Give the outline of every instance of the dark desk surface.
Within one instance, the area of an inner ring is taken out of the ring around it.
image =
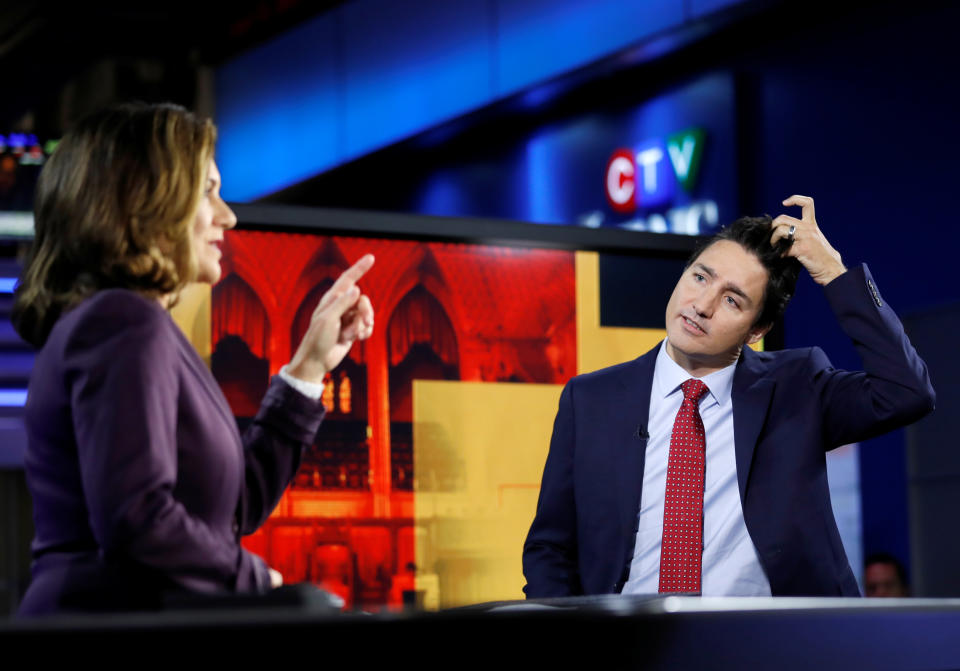
[[[223,661],[267,654],[275,662],[300,659],[350,668],[393,667],[437,668],[652,669],[937,669],[960,668],[960,599],[867,600],[863,599],[641,597],[612,596],[525,602],[500,602],[431,613],[333,614],[319,604],[268,608],[244,607],[137,614],[61,617],[0,623],[0,644],[9,657],[16,648],[92,653],[102,659],[108,650],[136,644],[145,652],[138,660],[179,658],[199,645]]]

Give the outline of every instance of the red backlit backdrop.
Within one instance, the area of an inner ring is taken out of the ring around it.
[[[230,232],[224,248],[224,278],[212,289],[212,368],[242,426],[255,414],[271,375],[288,362],[321,295],[344,269],[366,252],[374,253],[377,263],[360,284],[377,312],[373,338],[353,348],[346,360],[328,376],[323,399],[329,413],[292,486],[262,530],[245,540],[245,545],[283,573],[286,582],[310,581],[342,596],[350,607],[369,609],[401,605],[415,566],[413,494],[417,479],[412,442],[412,381],[418,379],[562,384],[576,373],[576,347],[574,254],[566,251],[249,231]]]

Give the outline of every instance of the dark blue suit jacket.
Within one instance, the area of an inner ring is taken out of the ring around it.
[[[734,436],[739,489],[745,522],[774,595],[858,596],[858,587],[844,552],[830,503],[824,452],[841,445],[868,439],[921,418],[933,409],[935,397],[925,366],[909,342],[896,315],[881,299],[866,266],[850,270],[824,288],[830,305],[863,359],[865,372],[836,371],[820,348],[758,353],[744,348],[733,381]],[[523,563],[528,598],[619,592],[626,582],[634,550],[643,475],[650,394],[658,346],[639,359],[571,379],[561,396],[535,518],[524,546]]]

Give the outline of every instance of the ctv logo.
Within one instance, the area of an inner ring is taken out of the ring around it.
[[[677,183],[687,192],[692,191],[696,181],[705,135],[703,129],[693,128],[667,136],[666,141],[658,139],[645,142],[632,149],[619,149],[613,153],[606,167],[605,187],[608,203],[615,212],[630,213],[639,208],[651,208],[670,203],[675,197]]]

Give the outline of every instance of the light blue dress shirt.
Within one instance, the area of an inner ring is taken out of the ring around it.
[[[701,587],[703,596],[771,596],[771,589],[745,524],[739,492],[734,443],[732,384],[736,364],[701,378],[710,390],[700,401],[699,410],[706,434],[706,455],[704,505],[704,540]],[[666,478],[672,428],[683,397],[680,385],[692,376],[667,355],[665,339],[658,353],[651,392],[647,429],[648,433],[636,545],[628,579],[623,589],[624,594],[654,594],[658,592]]]

